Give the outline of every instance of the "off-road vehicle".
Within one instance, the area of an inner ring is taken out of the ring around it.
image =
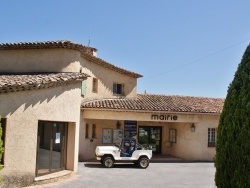
[[[115,162],[129,161],[133,161],[133,163],[137,165],[141,168],[147,168],[149,165],[149,161],[152,157],[152,150],[148,147],[146,148],[142,146],[134,141],[131,141],[129,147],[128,145],[124,151],[123,146],[123,141],[122,141],[112,146],[97,146],[95,152],[97,160],[101,162],[104,167],[109,168],[113,167]]]

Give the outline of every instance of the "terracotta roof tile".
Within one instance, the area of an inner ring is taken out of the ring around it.
[[[116,110],[120,109],[125,110],[130,110],[151,111],[178,112],[201,113],[221,113],[224,103],[224,99],[218,98],[194,97],[189,96],[161,95],[142,94],[138,94],[136,98],[112,99],[103,99],[84,102],[81,107],[84,109],[92,108],[93,109],[112,109]]]
[[[84,80],[89,75],[82,73],[32,73],[30,74],[26,73],[24,74],[0,74],[0,94],[12,92],[16,92],[20,91],[31,90],[47,88],[63,85],[69,84],[74,82],[78,82]]]
[[[95,53],[98,49],[90,47],[83,46],[85,45],[78,44],[68,40],[58,40],[60,41],[56,41],[36,42],[30,42],[10,43],[0,43],[0,50],[8,50],[29,49],[54,49],[63,48],[67,49],[78,50],[81,54],[82,57],[92,62],[104,67],[129,76],[137,78],[141,77],[143,76],[139,74],[122,68],[120,68],[108,62],[104,61],[104,60],[93,55],[93,50]]]
[[[89,47],[78,44],[68,40],[60,40],[56,41],[52,41],[36,42],[28,42],[10,43],[0,43],[0,50],[9,50],[28,49],[49,49],[62,48],[78,50],[84,53],[91,54],[93,54],[93,50],[95,52],[98,50],[95,48]]]

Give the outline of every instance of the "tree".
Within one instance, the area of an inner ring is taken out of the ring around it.
[[[218,188],[238,188],[236,187],[245,188],[250,188],[250,45],[248,45],[236,72],[234,78],[232,82],[229,86],[222,113],[220,119],[218,127],[216,148],[215,165],[216,168],[215,181]]]
[[[1,115],[0,118],[0,161],[2,161],[3,147],[2,133],[1,119]],[[0,166],[0,171],[2,168],[2,166]],[[0,165],[1,165],[1,164],[0,163]]]

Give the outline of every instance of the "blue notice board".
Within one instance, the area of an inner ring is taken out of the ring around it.
[[[124,148],[127,148],[129,144],[131,139],[136,139],[137,141],[137,121],[133,121],[125,120],[124,123]]]

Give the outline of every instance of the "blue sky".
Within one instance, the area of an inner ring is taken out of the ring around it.
[[[97,48],[99,57],[117,66],[142,74],[143,78],[138,79],[138,93],[151,93],[156,94],[179,95],[214,97],[226,97],[228,87],[233,78],[245,50],[250,40],[250,28],[249,13],[250,1],[245,0],[235,1],[222,0],[218,1],[192,0],[178,0],[174,1],[166,0],[95,0],[45,0],[41,1],[27,0],[0,0],[0,43],[63,40],[70,40],[87,46],[90,38],[90,46]]]

